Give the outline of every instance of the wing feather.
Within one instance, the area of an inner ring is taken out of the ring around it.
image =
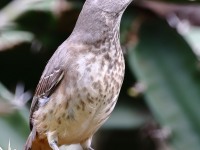
[[[36,89],[35,94],[32,101],[30,112],[30,127],[32,130],[33,123],[32,125],[32,120],[33,114],[39,107],[39,99],[46,99],[50,97],[50,96],[57,86],[62,79],[64,75],[64,71],[61,69],[54,69],[54,70],[47,74],[42,77],[39,82]]]

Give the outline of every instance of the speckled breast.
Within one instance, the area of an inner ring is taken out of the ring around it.
[[[105,51],[98,55],[97,56],[95,52],[87,53],[87,55],[77,57],[77,61],[69,68],[70,72],[67,72],[63,80],[66,80],[59,85],[64,89],[55,92],[50,98],[50,102],[42,108],[41,108],[33,115],[37,116],[35,120],[35,124],[38,132],[40,133],[41,137],[45,137],[47,132],[57,132],[59,145],[66,144],[78,143],[85,140],[95,133],[98,128],[107,120],[113,110],[117,100],[120,91],[124,76],[124,68],[125,70],[124,60],[122,52],[120,48],[117,50],[113,52]]]

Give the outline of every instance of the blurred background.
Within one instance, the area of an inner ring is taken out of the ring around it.
[[[94,150],[120,150],[129,148],[131,150],[200,150],[200,64],[199,60],[200,52],[200,1],[194,0],[134,0],[124,14],[121,25],[121,41],[126,63],[126,69],[125,78],[118,102],[115,109],[110,118],[102,128],[96,133],[93,143]],[[34,91],[44,68],[48,60],[56,49],[70,34],[74,26],[83,4],[85,0],[0,0],[0,146],[3,150],[7,150],[10,142],[11,149],[21,150],[30,131],[28,123],[29,109]]]

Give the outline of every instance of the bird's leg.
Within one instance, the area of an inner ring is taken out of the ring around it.
[[[93,150],[95,149],[91,148],[92,137],[90,137],[90,138],[80,143],[83,149],[84,150]]]
[[[56,132],[48,132],[47,135],[48,142],[50,146],[53,150],[59,150],[59,148],[57,144],[58,142],[58,138]]]
[[[52,141],[49,143],[50,147],[54,150],[59,150],[58,145],[57,147],[57,142],[56,141]]]

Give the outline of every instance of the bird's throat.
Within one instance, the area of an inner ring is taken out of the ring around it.
[[[74,40],[83,42],[87,44],[91,44],[96,43],[102,39],[110,38],[114,38],[114,36],[119,36],[119,31],[121,18],[122,14],[110,13],[104,11],[99,9],[98,11],[92,9],[90,10],[85,10],[83,6],[83,9],[78,19],[75,27],[71,35],[71,39],[72,38],[74,42]],[[84,37],[82,36],[80,35],[84,35]]]

